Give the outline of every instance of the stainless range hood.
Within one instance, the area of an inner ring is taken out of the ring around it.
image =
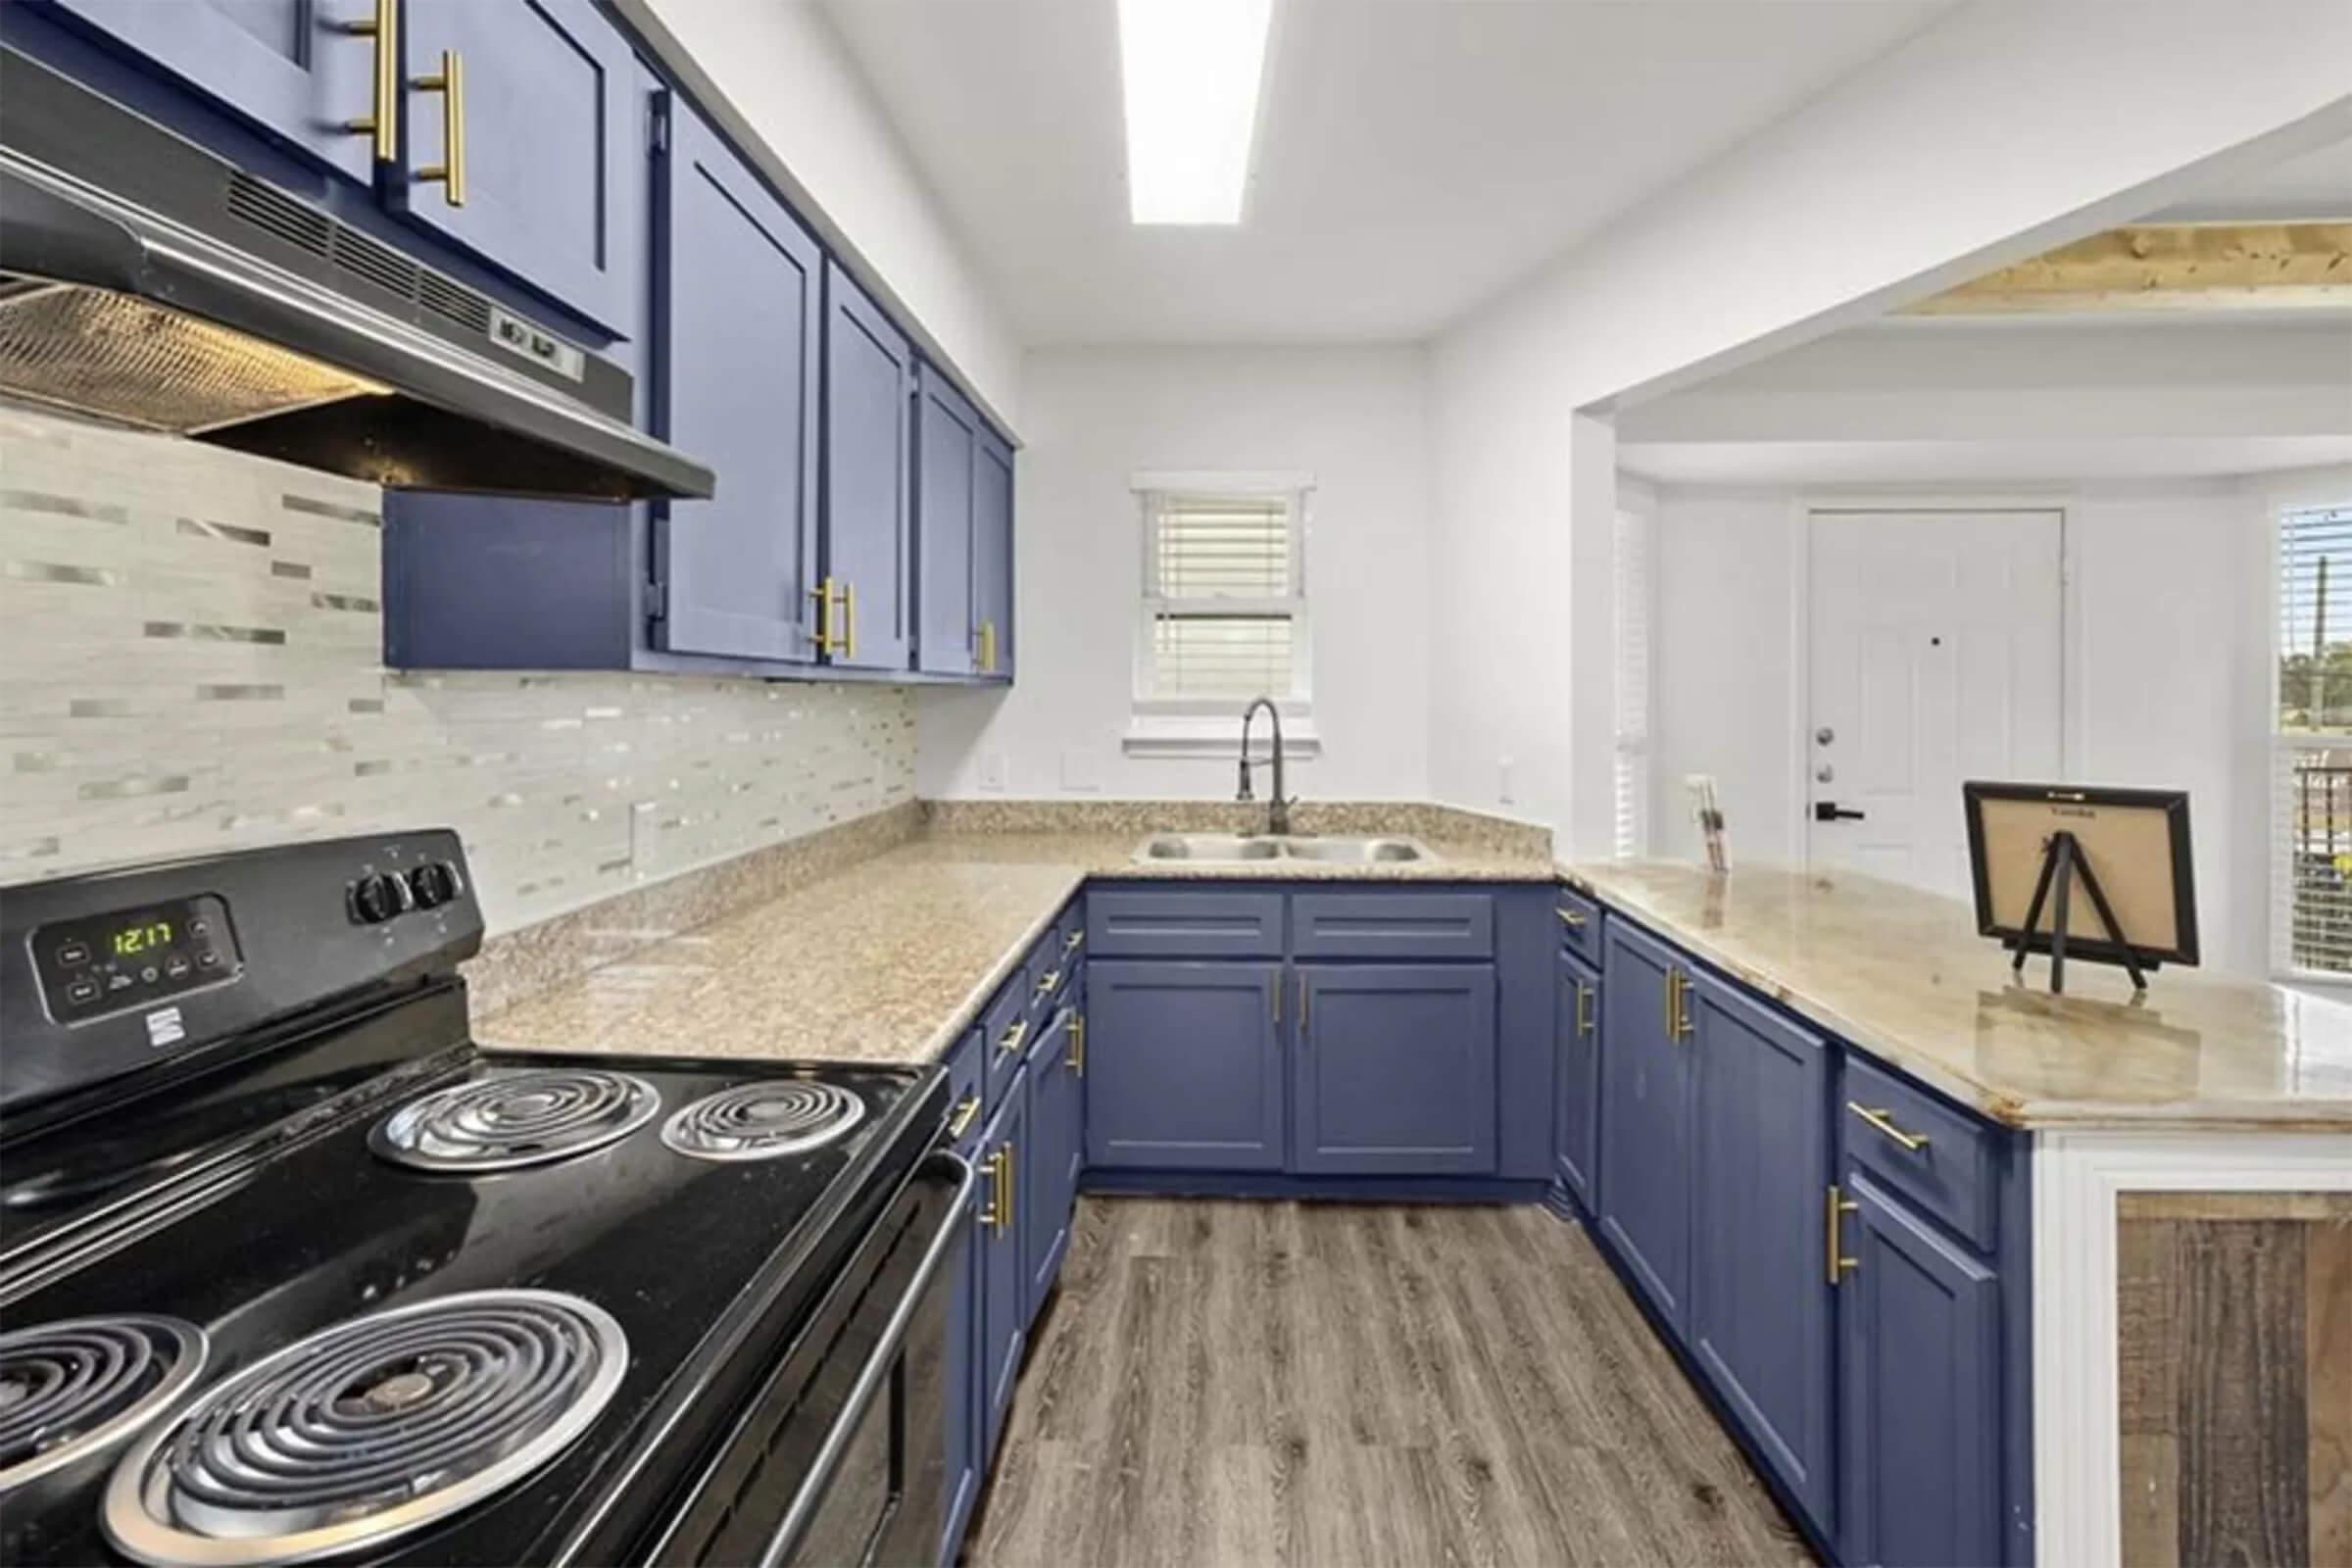
[[[709,467],[630,426],[634,388],[628,373],[372,236],[257,178],[13,50],[0,49],[0,395],[200,439],[394,486],[614,501],[712,494]]]

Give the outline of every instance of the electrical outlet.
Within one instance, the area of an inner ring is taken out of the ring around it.
[[[1007,786],[1007,764],[1005,756],[1001,751],[983,755],[979,768],[979,787],[984,791],[1004,793]]]
[[[1496,799],[1501,804],[1508,805],[1514,803],[1514,779],[1515,765],[1514,759],[1508,756],[1497,758]]]

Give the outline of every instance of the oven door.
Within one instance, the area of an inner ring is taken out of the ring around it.
[[[962,1217],[975,1180],[968,1162],[940,1151],[928,1155],[862,1246],[806,1333],[752,1403],[709,1477],[656,1554],[659,1562],[723,1565],[932,1568],[943,1525],[946,1336],[957,1260],[969,1243]]]

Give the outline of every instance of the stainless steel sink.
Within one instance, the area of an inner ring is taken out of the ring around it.
[[[1246,837],[1218,834],[1163,834],[1147,839],[1133,858],[1142,861],[1257,861],[1274,859],[1281,855],[1281,841],[1268,837]]]
[[[1200,863],[1260,862],[1283,858],[1323,863],[1396,863],[1437,860],[1437,855],[1417,840],[1396,837],[1247,836],[1204,834],[1159,834],[1147,838],[1132,858],[1139,862],[1187,861]]]
[[[1310,861],[1348,863],[1389,863],[1422,861],[1437,858],[1417,841],[1385,837],[1332,837],[1328,838],[1295,838],[1284,841],[1285,857]]]

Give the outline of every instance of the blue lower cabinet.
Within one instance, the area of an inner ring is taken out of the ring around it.
[[[1085,1141],[1087,1165],[1101,1169],[1281,1170],[1285,1164],[1285,1092],[1279,1035],[1283,968],[1276,962],[1097,960],[1089,962]],[[1089,899],[1098,919],[1104,894]]]
[[[1834,1532],[1834,1335],[1836,1287],[1825,1260],[1832,1140],[1827,1114],[1832,1059],[1827,1043],[1730,985],[1702,973],[1683,988],[1689,1052],[1695,1073],[1691,1150],[1692,1239],[1688,1330],[1690,1353],[1758,1456],[1827,1537]]]
[[[1987,1564],[2001,1561],[2001,1355],[1999,1280],[1994,1271],[1849,1166],[1840,1230],[1841,1251],[1853,1260],[1840,1292],[1841,1426],[1839,1555],[1846,1564],[1922,1565]]]
[[[1600,1051],[1601,987],[1598,973],[1564,948],[1554,956],[1554,1176],[1590,1214],[1595,1205]]]
[[[962,1215],[964,1240],[944,1265],[952,1280],[942,1370],[944,1465],[942,1531],[937,1558],[942,1567],[953,1562],[979,1492],[983,1473],[981,1385],[975,1374],[981,1361],[982,1269],[987,1234],[978,1221],[989,1188],[986,1167]]]
[[[979,1424],[981,1432],[980,1468],[983,1473],[1001,1436],[1025,1348],[1028,1322],[1027,1275],[1019,1207],[1020,1165],[1027,1140],[1027,1081],[1016,1074],[981,1144],[981,1195],[975,1234],[980,1240]]]
[[[1080,1138],[1080,1088],[1075,1052],[1074,1012],[1065,1006],[1058,1008],[1031,1050],[1026,1070],[1028,1100],[1027,1138],[1022,1153],[1016,1202],[1023,1239],[1026,1312],[1033,1319],[1052,1290],[1068,1248],[1075,1200],[1073,1151]]]
[[[1496,985],[1493,964],[1412,964],[1298,965],[1292,1102],[1295,1129],[1292,1170],[1317,1174],[1493,1174],[1496,1160]]]
[[[1598,1214],[1599,1230],[1655,1312],[1678,1334],[1687,1332],[1690,1241],[1692,1071],[1677,1003],[1690,971],[1675,950],[1622,921],[1610,920],[1605,927]]]

